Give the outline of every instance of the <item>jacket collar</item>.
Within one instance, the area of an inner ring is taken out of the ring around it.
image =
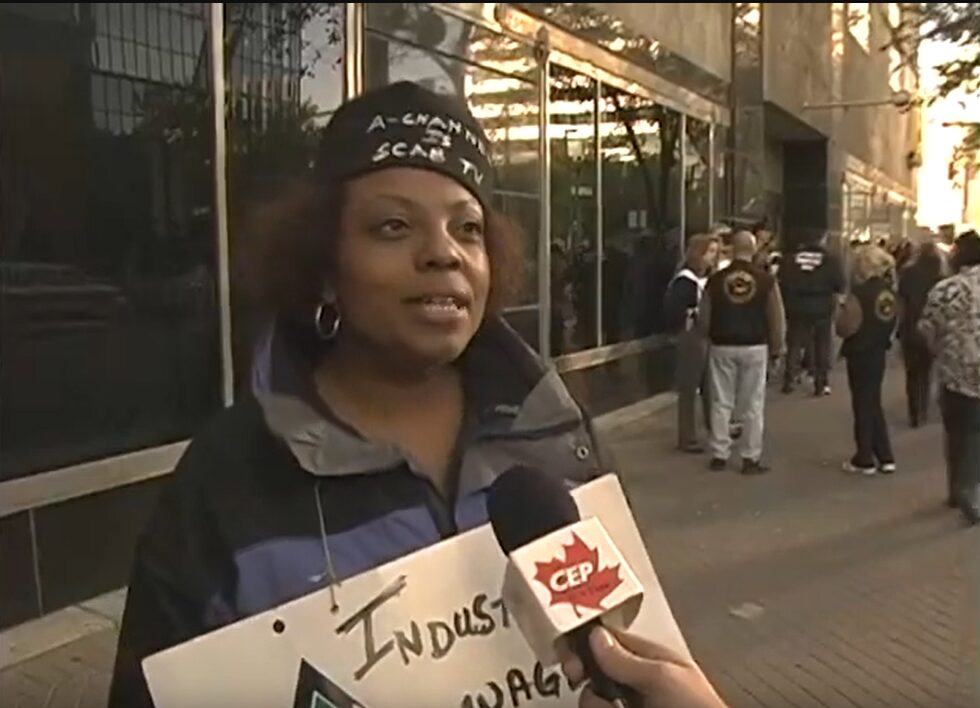
[[[405,455],[396,446],[368,441],[331,414],[314,393],[311,364],[300,355],[282,327],[273,325],[260,343],[252,373],[252,387],[270,430],[284,441],[302,468],[316,476],[339,476],[368,473],[388,469],[404,461]],[[582,412],[554,369],[544,367],[536,355],[501,318],[491,318],[483,326],[460,359],[467,402],[467,419],[472,425],[467,437],[522,437],[583,421]]]

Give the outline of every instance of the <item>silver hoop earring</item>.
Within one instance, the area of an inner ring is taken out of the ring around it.
[[[327,302],[321,302],[316,308],[314,320],[314,328],[319,338],[323,341],[330,341],[336,338],[341,324],[341,316],[336,307]],[[328,310],[332,316],[328,326],[324,326],[324,314]]]

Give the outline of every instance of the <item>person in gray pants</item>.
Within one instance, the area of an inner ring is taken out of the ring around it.
[[[741,411],[743,430],[741,441],[742,473],[747,475],[767,472],[768,468],[762,460],[767,366],[771,358],[778,359],[784,348],[785,314],[780,291],[773,276],[754,264],[755,238],[750,232],[740,231],[733,236],[733,263],[709,278],[700,306],[698,325],[709,340],[709,376],[711,384],[710,468],[715,472],[726,469],[732,446],[730,427],[733,411]]]
[[[684,265],[669,285],[666,298],[665,311],[678,333],[676,352],[676,383],[678,399],[678,446],[683,451],[697,453],[704,452],[698,438],[698,398],[701,403],[705,428],[710,427],[710,400],[707,376],[707,341],[697,325],[697,314],[701,298],[708,279],[718,259],[720,240],[709,234],[698,234],[688,240]]]

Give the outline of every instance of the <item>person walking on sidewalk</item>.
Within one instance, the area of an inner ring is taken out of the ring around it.
[[[894,266],[893,258],[884,250],[874,245],[859,249],[855,259],[852,291],[839,310],[837,318],[837,332],[844,340],[840,354],[847,360],[848,383],[851,395],[856,453],[844,466],[845,471],[870,475],[880,471],[886,474],[895,473],[896,466],[882,404],[882,387],[886,365],[886,358],[896,326],[897,310],[897,296],[887,276]]]
[[[785,304],[788,323],[786,356],[783,389],[784,393],[792,393],[799,374],[800,359],[804,352],[812,346],[812,358],[814,395],[830,395],[829,376],[832,321],[837,299],[844,291],[843,271],[838,259],[826,250],[826,234],[822,232],[804,234],[803,242],[782,267],[779,276],[780,286]]]
[[[742,474],[757,474],[769,471],[762,460],[767,366],[770,358],[778,358],[784,343],[785,317],[781,294],[773,277],[752,263],[756,252],[754,235],[742,230],[733,237],[733,263],[709,278],[698,316],[698,324],[709,340],[709,373],[711,392],[710,468],[716,472],[725,469],[731,451],[732,441],[729,427],[734,409],[742,413],[743,434],[741,438]]]
[[[677,364],[676,374],[678,401],[678,444],[680,449],[689,452],[702,452],[703,448],[698,440],[697,405],[699,390],[706,427],[710,427],[710,401],[707,378],[707,342],[697,325],[698,308],[708,279],[718,258],[720,243],[718,239],[708,234],[697,234],[690,239],[687,246],[685,265],[672,280],[667,292],[665,311],[678,333],[676,354]]]
[[[944,276],[945,266],[944,257],[935,244],[930,242],[921,245],[911,261],[899,274],[899,315],[898,336],[901,344],[906,376],[906,389],[910,426],[916,428],[927,422],[932,388],[932,377],[933,355],[917,328],[930,291]]]
[[[980,236],[975,232],[967,232],[956,241],[950,264],[957,273],[934,287],[930,293],[919,323],[919,330],[929,347],[938,357],[938,376],[942,386],[941,405],[945,433],[948,488],[948,506],[959,508],[971,524],[980,524]]]

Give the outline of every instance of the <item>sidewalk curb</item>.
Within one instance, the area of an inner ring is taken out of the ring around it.
[[[594,422],[596,429],[602,432],[607,432],[613,429],[633,423],[643,418],[657,413],[673,406],[676,401],[676,392],[664,392],[595,417]]]
[[[77,605],[67,607],[0,632],[0,672],[53,650],[102,631],[118,629],[125,597],[125,587],[91,599]]]

